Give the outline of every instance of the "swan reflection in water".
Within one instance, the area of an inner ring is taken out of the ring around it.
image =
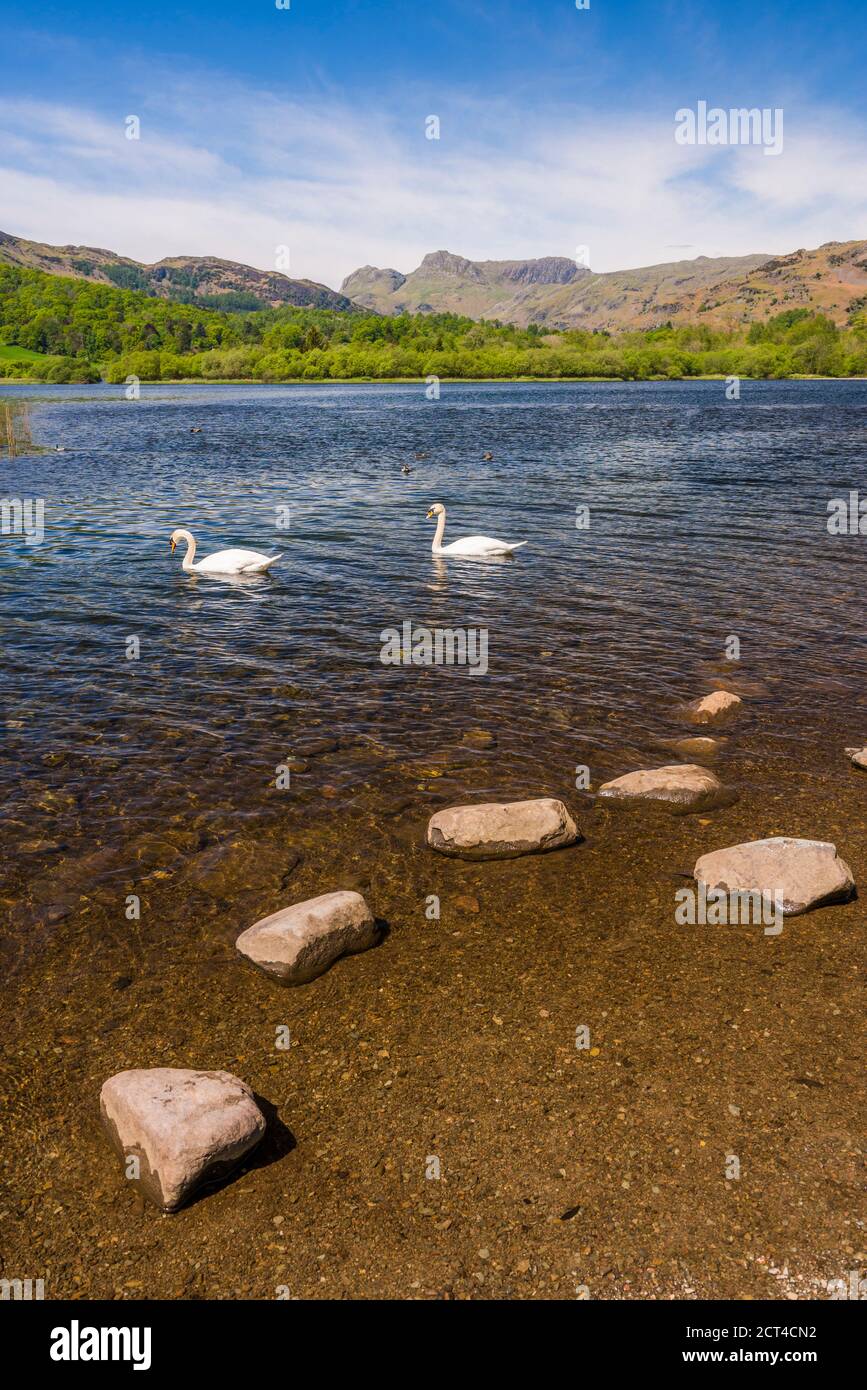
[[[447,592],[449,577],[454,581],[460,579],[462,587],[466,589],[468,581],[475,577],[482,579],[483,573],[487,579],[491,577],[488,572],[492,569],[513,567],[515,563],[510,554],[471,557],[465,556],[453,558],[447,563],[441,556],[434,554],[432,558],[433,575],[427,587],[434,592]]]
[[[274,584],[274,578],[266,574],[226,574],[210,573],[205,577],[193,572],[184,577],[184,588],[196,594],[198,598],[205,598],[209,592],[213,594],[217,585],[240,590],[245,599],[258,602],[263,601],[269,593],[276,592],[281,587]]]

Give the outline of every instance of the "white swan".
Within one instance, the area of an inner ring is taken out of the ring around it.
[[[511,543],[481,535],[466,537],[443,546],[442,539],[445,527],[446,513],[444,505],[437,503],[432,505],[427,514],[427,518],[437,517],[438,521],[431,552],[436,555],[452,554],[486,556],[508,554],[526,544],[526,542]]]
[[[281,558],[280,554],[270,557],[254,551],[242,549],[229,549],[218,552],[195,563],[196,542],[191,532],[185,529],[176,529],[171,536],[171,548],[172,554],[179,542],[186,542],[187,548],[181,567],[187,572],[206,573],[222,575],[252,575],[265,572],[277,559]]]

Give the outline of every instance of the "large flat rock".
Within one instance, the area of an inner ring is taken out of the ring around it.
[[[225,1176],[262,1139],[267,1123],[247,1084],[226,1072],[163,1068],[126,1070],[111,1077],[101,1088],[100,1103],[102,1121],[111,1143],[128,1168],[130,1157],[138,1160],[138,1175],[132,1178],[151,1201],[164,1210],[175,1211],[203,1183]]]
[[[444,855],[474,860],[515,857],[523,854],[551,850],[572,844],[580,838],[580,832],[564,803],[555,798],[540,798],[507,803],[486,803],[447,808],[437,812],[429,820],[426,835],[427,844]]]
[[[719,690],[697,699],[686,705],[685,710],[686,717],[692,724],[700,726],[720,726],[729,722],[738,712],[743,703],[739,696],[727,691]]]
[[[706,854],[697,861],[694,870],[694,878],[712,888],[718,887],[728,891],[757,891],[772,900],[778,892],[781,896],[783,913],[795,915],[827,903],[847,900],[854,893],[855,883],[850,867],[838,857],[836,846],[832,843],[785,837],[777,837],[738,845]]]
[[[699,811],[712,808],[720,802],[723,792],[722,784],[712,771],[695,764],[677,764],[654,769],[633,771],[602,785],[598,794],[600,798],[637,802],[662,802],[682,810]]]
[[[857,767],[867,770],[867,745],[861,748],[847,748],[846,753],[852,763]]]
[[[346,890],[327,893],[282,909],[259,921],[242,933],[235,942],[238,951],[262,970],[288,986],[307,983],[323,973],[340,956],[362,951],[376,944],[380,936],[373,915],[361,893]]]

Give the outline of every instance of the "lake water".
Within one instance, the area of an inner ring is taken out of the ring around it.
[[[828,501],[867,491],[867,382],[742,383],[740,401],[727,401],[723,382],[644,384],[444,384],[436,402],[418,384],[296,387],[145,387],[135,403],[113,387],[2,387],[0,399],[30,402],[34,439],[65,450],[2,461],[4,498],[45,499],[44,542],[0,536],[3,655],[4,971],[21,983],[17,1017],[34,1050],[49,1009],[77,1041],[79,1061],[59,1079],[33,1058],[37,1076],[10,1104],[41,1162],[57,1091],[68,1114],[83,1106],[82,1084],[147,1059],[254,1069],[257,1044],[231,1011],[268,999],[267,1026],[317,1000],[319,1040],[362,1013],[352,980],[381,1017],[389,990],[399,990],[403,1029],[431,1028],[405,1056],[432,1051],[455,960],[419,994],[419,961],[430,956],[427,893],[475,893],[483,912],[457,930],[479,935],[473,997],[456,1002],[451,1036],[472,1052],[487,978],[520,995],[529,962],[503,943],[505,927],[526,919],[534,957],[551,945],[546,987],[532,1005],[554,1011],[559,961],[576,960],[560,925],[539,939],[540,912],[571,923],[580,887],[588,981],[625,926],[650,872],[661,937],[675,929],[659,875],[689,868],[697,852],[776,831],[836,840],[854,868],[865,859],[864,781],[843,759],[844,746],[867,741],[867,646],[863,632],[867,537],[828,535]],[[686,733],[679,706],[721,684],[743,695],[746,709],[714,766],[740,800],[713,819],[613,819],[576,786],[576,768],[588,766],[592,785],[631,769],[674,760],[661,741]],[[333,886],[362,886],[392,929],[384,945],[290,996],[235,966],[232,938],[265,911]],[[540,795],[563,796],[586,826],[585,848],[499,867],[434,864],[422,845],[425,818],[443,803]],[[382,632],[404,624],[487,630],[489,668],[384,666]],[[284,553],[269,578],[241,585],[184,574],[168,537],[178,525],[194,531],[201,555],[232,545]],[[431,557],[431,503],[447,507],[446,541],[477,532],[529,543],[510,560],[483,563]],[[301,1093],[326,1084],[330,1067],[312,1045]],[[171,1251],[153,1259],[152,1288],[174,1290]],[[445,1083],[457,1086],[466,1062],[437,1056]],[[693,1033],[715,1014],[696,986]],[[495,734],[495,749],[461,743],[471,728]],[[810,986],[803,961],[791,979],[793,1002]],[[78,1192],[101,1151],[85,1143]],[[276,787],[277,768],[301,757],[286,786]],[[703,983],[723,969],[710,947]],[[87,1287],[115,1289],[94,1267]],[[130,894],[141,900],[140,918],[126,915]],[[734,635],[741,659],[725,659]]]
[[[740,637],[743,669],[796,709],[806,752],[821,726],[865,691],[863,605],[867,552],[862,538],[828,536],[826,504],[863,482],[867,416],[865,383],[745,384],[740,402],[726,402],[722,385],[448,385],[435,403],[416,385],[296,388],[145,388],[141,402],[125,403],[120,389],[26,391],[45,405],[32,411],[36,437],[67,452],[5,463],[5,495],[45,498],[46,536],[40,547],[2,538],[7,759],[2,792],[7,812],[21,812],[31,835],[39,822],[37,783],[76,797],[75,813],[62,832],[110,841],[194,804],[284,814],[267,784],[298,738],[325,727],[336,736],[369,733],[397,760],[447,748],[468,722],[494,725],[501,744],[495,780],[532,790],[569,784],[572,763],[590,762],[595,776],[608,772],[625,734],[638,746],[677,701],[699,691],[703,664],[722,657],[728,635]],[[381,631],[408,621],[426,626],[487,628],[489,675],[463,668],[397,669],[381,665]],[[175,525],[194,530],[201,554],[234,544],[284,554],[270,579],[241,587],[185,575],[167,540]],[[448,507],[447,540],[478,531],[530,543],[510,562],[434,560],[427,507],[438,500]],[[339,800],[358,796],[358,770],[348,755],[330,769]],[[580,505],[589,505],[589,530],[575,527]],[[140,658],[126,659],[129,636],[139,637]],[[65,756],[55,772],[44,758]]]

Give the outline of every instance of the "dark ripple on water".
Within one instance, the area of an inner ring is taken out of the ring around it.
[[[4,632],[2,797],[6,818],[5,901],[27,905],[18,923],[60,918],[129,863],[129,847],[165,826],[193,836],[174,853],[220,840],[238,825],[265,826],[285,814],[287,794],[274,790],[275,768],[311,733],[335,735],[342,746],[293,780],[292,799],[309,826],[361,801],[372,821],[396,789],[439,791],[415,763],[459,744],[462,731],[480,725],[498,733],[497,756],[458,758],[442,787],[568,791],[574,764],[590,762],[596,780],[635,762],[657,736],[679,732],[673,709],[726,675],[749,684],[805,758],[831,722],[847,743],[865,736],[864,539],[827,535],[827,502],[863,484],[867,389],[862,382],[744,384],[740,402],[725,402],[722,382],[679,384],[444,385],[440,402],[429,402],[418,385],[290,388],[145,388],[140,403],[127,403],[118,388],[10,388],[5,394],[32,398],[34,435],[68,450],[6,463],[5,496],[45,497],[47,532],[41,547],[3,536],[0,600]],[[381,631],[407,620],[428,626],[488,628],[490,672],[385,668],[379,661]],[[169,554],[168,533],[179,524],[194,530],[202,553],[232,544],[285,552],[273,578],[241,585],[188,577]],[[514,560],[490,564],[434,560],[425,510],[436,500],[448,507],[447,538],[478,531],[530,542]],[[52,865],[106,850],[88,874],[53,876]],[[741,638],[743,659],[737,670],[718,661],[730,632]],[[578,505],[591,507],[590,530],[575,529]],[[124,656],[131,634],[142,643],[138,662]],[[275,525],[281,507],[292,509],[288,532]],[[774,735],[763,776],[773,776]]]

